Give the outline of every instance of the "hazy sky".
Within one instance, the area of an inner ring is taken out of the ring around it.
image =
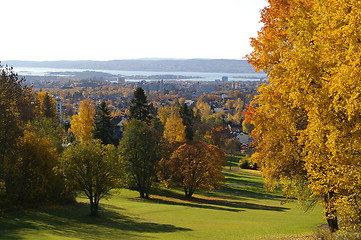
[[[7,0],[1,2],[1,14],[0,61],[9,60],[104,60],[146,58],[206,58],[241,59],[250,52],[249,37],[255,37],[261,26],[259,22],[260,14],[260,9],[267,5],[267,0]]]

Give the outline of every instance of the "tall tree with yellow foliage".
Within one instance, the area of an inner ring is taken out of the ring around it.
[[[72,118],[70,130],[74,135],[76,139],[80,142],[83,142],[91,139],[92,137],[93,132],[94,128],[94,121],[95,109],[94,102],[90,99],[85,99],[79,103],[80,107],[79,108],[79,112],[78,114],[73,116]]]
[[[186,139],[186,127],[183,123],[183,121],[178,112],[172,112],[170,116],[167,120],[164,127],[164,137],[169,143],[180,142],[184,142]]]
[[[313,196],[322,199],[327,220],[331,231],[337,231],[339,226],[347,228],[360,229],[361,223],[361,180],[361,103],[361,66],[360,61],[361,47],[361,32],[359,26],[361,15],[361,3],[353,0],[299,0],[295,1],[285,0],[269,0],[269,6],[262,11],[262,21],[264,25],[257,38],[252,40],[253,51],[248,57],[250,62],[259,70],[265,71],[269,76],[269,82],[259,89],[261,93],[254,103],[258,105],[252,117],[255,128],[253,132],[257,146],[253,158],[260,165],[267,182],[271,184],[281,180],[285,183],[285,190],[303,189],[307,185]],[[338,216],[342,216],[342,221],[338,223]]]

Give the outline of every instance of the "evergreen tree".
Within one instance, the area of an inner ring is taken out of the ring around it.
[[[101,140],[103,144],[114,144],[115,139],[114,136],[114,125],[112,124],[112,120],[111,113],[109,109],[104,101],[102,101],[97,107],[94,121],[95,125],[95,130],[94,128],[93,136],[95,139],[99,139]]]
[[[38,106],[38,113],[40,116],[56,120],[58,119],[57,111],[56,110],[56,103],[55,99],[45,92],[39,92],[37,96]]]
[[[181,104],[179,111],[183,123],[186,128],[185,131],[186,137],[185,135],[186,140],[193,140],[194,135],[193,124],[195,119],[193,110],[192,109],[188,107],[186,103],[182,103],[184,104]]]
[[[152,106],[148,101],[144,91],[142,88],[137,88],[134,93],[134,97],[131,101],[131,105],[132,104],[129,108],[130,112],[130,119],[135,119],[146,122],[146,123],[150,123],[150,122],[152,118],[151,114]]]

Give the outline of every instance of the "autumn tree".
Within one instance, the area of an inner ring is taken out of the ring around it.
[[[134,92],[134,97],[131,101],[131,106],[129,107],[130,115],[130,119],[135,119],[149,123],[152,117],[151,115],[152,105],[150,104],[144,91],[142,88],[137,88]]]
[[[225,143],[223,147],[223,150],[227,153],[231,155],[232,158],[233,156],[233,155],[240,152],[240,142],[236,139],[232,138],[234,139],[229,139],[225,140]],[[232,163],[230,159],[229,166],[229,168],[231,171]]]
[[[94,126],[94,120],[95,110],[94,103],[91,99],[87,99],[80,102],[79,113],[72,118],[70,130],[78,141],[83,142],[91,139],[93,134]]]
[[[56,148],[58,153],[61,153],[63,149],[62,145],[63,141],[63,139],[64,129],[58,121],[54,121],[54,119],[41,117],[36,117],[26,125],[26,129],[30,131],[34,132],[40,137],[49,139]]]
[[[25,85],[25,79],[19,79],[18,75],[13,70],[11,67],[3,66],[0,63],[0,182],[9,169],[5,167],[8,165],[12,165],[12,162],[17,152],[16,146],[18,138],[21,137],[23,130],[25,124],[34,117],[33,96],[31,89]]]
[[[327,220],[331,231],[336,231],[339,227],[338,216],[342,216],[341,227],[359,228],[360,218],[358,217],[360,201],[360,178],[361,168],[359,163],[361,136],[361,128],[359,123],[361,114],[359,87],[361,66],[359,62],[359,40],[361,36],[357,23],[361,16],[360,4],[350,0],[342,1],[308,1],[304,0],[292,1],[270,0],[270,5],[262,11],[262,21],[264,25],[257,38],[252,40],[253,51],[248,60],[259,70],[265,71],[269,76],[269,82],[259,89],[260,93],[255,102],[257,107],[254,113],[252,122],[255,126],[253,133],[257,146],[253,157],[261,167],[268,183],[283,180],[285,188],[310,189],[313,196],[321,198],[324,206]]]
[[[115,127],[112,123],[112,118],[111,113],[109,109],[104,101],[103,101],[96,107],[96,111],[94,121],[95,127],[93,131],[93,137],[96,139],[101,139],[103,144],[114,144],[115,139],[114,134]]]
[[[164,127],[164,137],[167,141],[171,143],[176,142],[184,142],[186,139],[186,127],[183,123],[183,121],[178,112],[173,112],[168,118]]]
[[[38,203],[50,201],[55,201],[67,198],[65,186],[62,176],[57,170],[58,164],[58,155],[56,149],[49,138],[41,137],[34,132],[25,130],[23,136],[18,140],[16,149],[18,153],[15,160],[8,166],[10,169],[6,175],[6,183],[7,195],[13,201],[27,204],[32,203]]]
[[[122,158],[127,162],[127,168],[131,175],[137,190],[140,194],[141,198],[149,198],[151,188],[156,175],[155,167],[160,158],[160,137],[156,130],[142,121],[136,119],[132,119],[127,123],[125,130],[124,135],[120,142],[120,149]]]
[[[99,203],[101,199],[109,195],[111,190],[123,186],[125,178],[124,165],[113,145],[103,145],[99,139],[92,139],[90,140],[81,142],[66,149],[61,157],[61,168],[70,186],[79,191],[83,191],[88,198],[90,203],[90,215],[95,217],[98,213]]]
[[[225,155],[218,147],[200,142],[187,142],[177,148],[171,155],[169,159],[164,158],[159,162],[160,176],[168,186],[173,185],[183,187],[184,191],[186,197],[190,198],[197,189],[212,189],[218,187],[219,185],[224,179],[222,172],[223,167],[225,164]]]
[[[49,118],[55,120],[57,119],[56,102],[56,100],[50,95],[46,92],[38,92],[37,97],[37,110],[38,114],[42,117]]]

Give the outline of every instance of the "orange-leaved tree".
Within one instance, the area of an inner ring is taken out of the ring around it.
[[[186,197],[191,198],[196,189],[212,189],[218,187],[219,185],[224,179],[222,172],[223,167],[225,164],[225,154],[217,147],[213,145],[209,145],[202,142],[187,142],[177,148],[171,155],[169,159],[164,158],[159,162],[160,176],[167,185],[174,185],[183,187]]]

